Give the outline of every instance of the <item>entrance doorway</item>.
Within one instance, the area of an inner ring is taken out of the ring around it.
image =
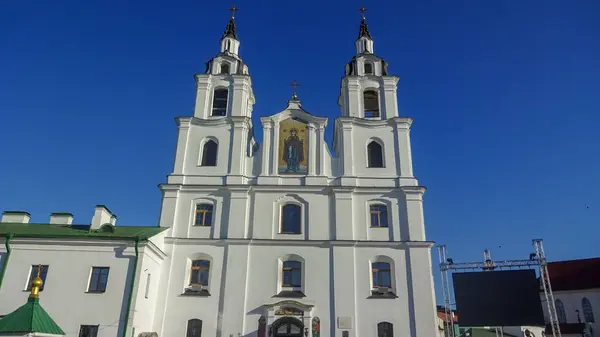
[[[303,335],[304,326],[302,322],[298,319],[293,317],[284,317],[279,319],[272,324],[273,337],[302,337]]]

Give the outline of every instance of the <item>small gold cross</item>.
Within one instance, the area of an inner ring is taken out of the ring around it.
[[[234,5],[232,7],[228,9],[228,10],[232,12],[232,14],[231,18],[233,19],[236,11],[240,10],[240,8],[239,8]]]
[[[297,97],[297,93],[296,93],[298,85],[299,86],[301,85],[295,80],[293,80],[290,85],[291,86],[293,87],[293,97],[295,98]]]
[[[360,11],[362,14],[362,18],[364,21],[365,17],[365,13],[368,9],[364,7],[364,4],[362,7],[357,10]]]

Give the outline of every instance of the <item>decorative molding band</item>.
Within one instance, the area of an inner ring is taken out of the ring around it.
[[[165,244],[188,245],[198,245],[200,244],[221,247],[229,245],[267,246],[303,246],[327,248],[336,247],[381,247],[397,249],[418,248],[431,248],[436,243],[432,241],[379,241],[357,240],[296,240],[274,239],[239,239],[235,238],[227,239],[182,238],[170,237],[165,237]]]

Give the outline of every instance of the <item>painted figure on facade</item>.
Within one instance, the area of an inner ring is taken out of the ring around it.
[[[300,164],[303,160],[303,148],[304,146],[303,141],[299,139],[297,135],[299,131],[296,129],[290,129],[290,136],[285,140],[284,145],[284,154],[283,159],[287,164],[286,172],[299,172]]]
[[[314,317],[312,321],[312,337],[320,337],[320,321],[318,317]]]
[[[307,128],[306,124],[299,120],[292,118],[280,122],[280,127],[279,148],[280,146],[279,157],[279,173],[290,173],[303,174],[307,173],[306,155],[307,150],[306,141]]]

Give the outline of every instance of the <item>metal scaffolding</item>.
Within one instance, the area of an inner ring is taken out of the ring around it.
[[[446,331],[446,337],[456,337],[454,327],[454,316],[451,307],[451,297],[449,276],[449,272],[455,270],[479,270],[490,271],[498,269],[509,268],[539,267],[540,277],[543,289],[553,337],[562,337],[558,321],[554,298],[552,291],[550,279],[547,267],[547,261],[543,247],[543,242],[540,238],[533,241],[535,252],[531,253],[528,260],[516,260],[494,261],[491,258],[491,252],[487,248],[484,252],[484,260],[480,262],[455,263],[452,259],[447,256],[447,250],[445,245],[438,246],[439,264],[440,269],[446,319],[445,318],[444,327]]]

